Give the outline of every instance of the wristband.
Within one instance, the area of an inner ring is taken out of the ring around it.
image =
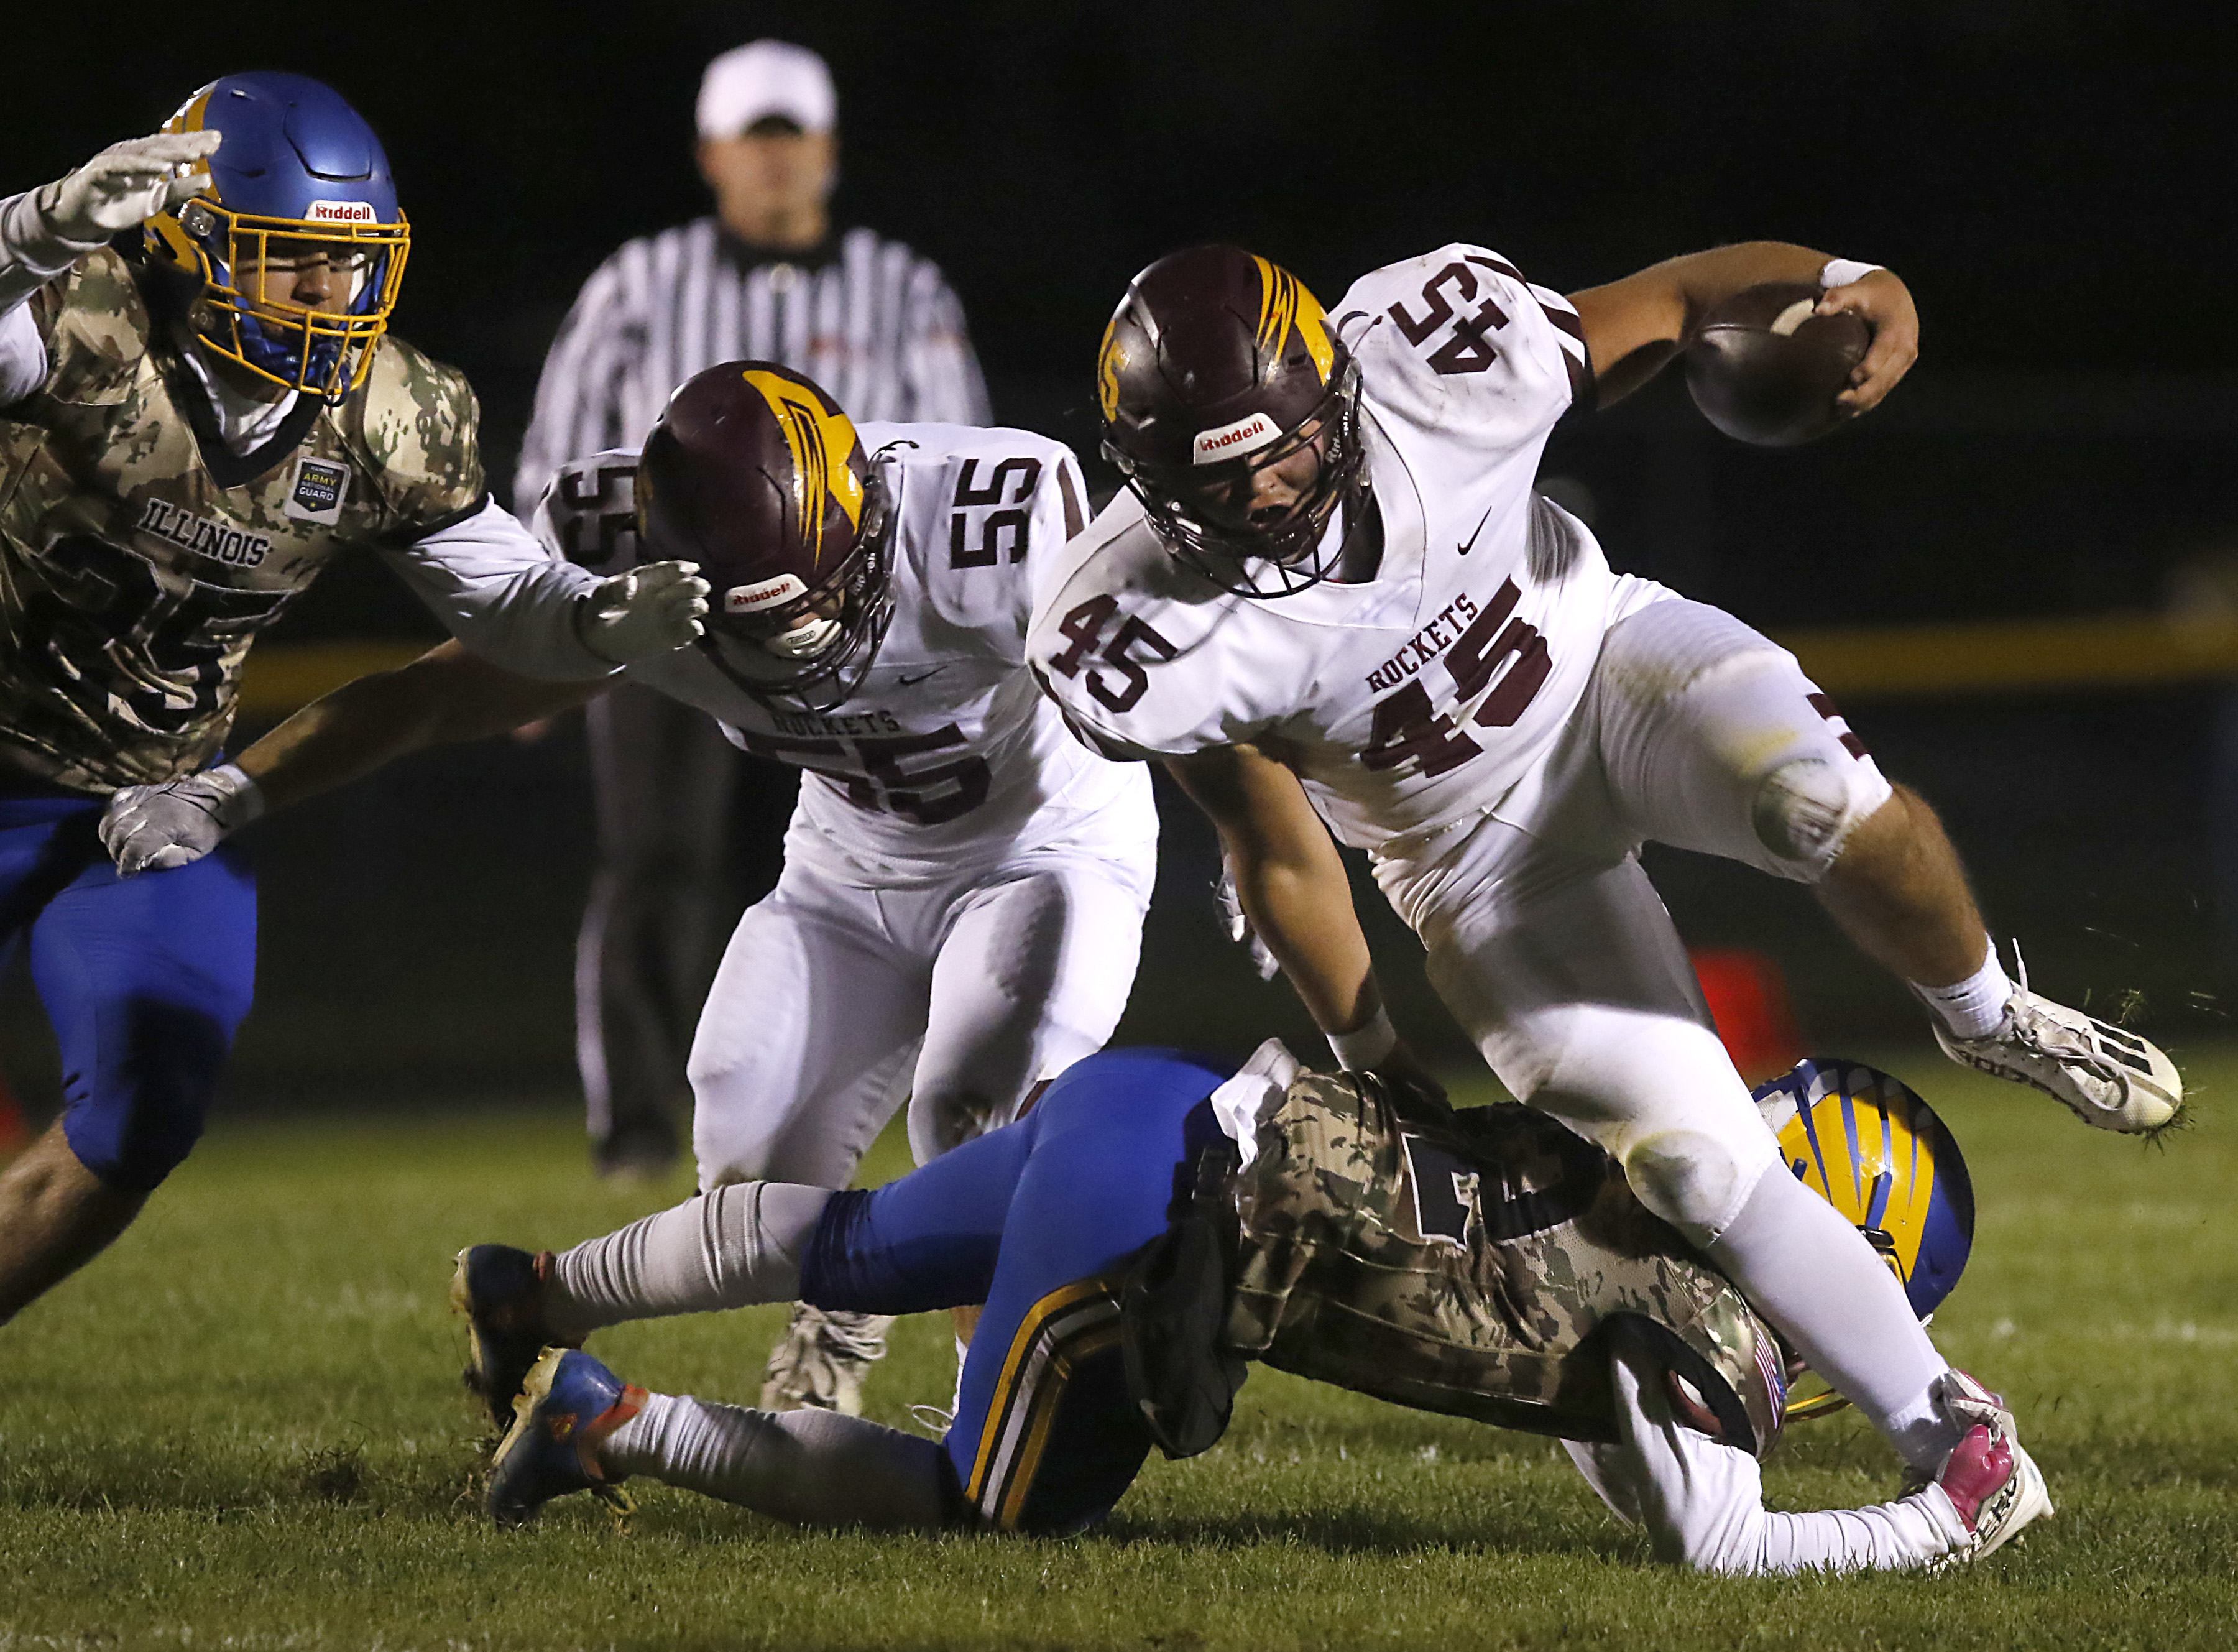
[[[1372,1018],[1362,1025],[1347,1032],[1327,1034],[1328,1042],[1341,1067],[1348,1072],[1370,1069],[1387,1058],[1398,1045],[1398,1036],[1385,1008],[1380,1005]]]
[[[1884,266],[1848,259],[1836,258],[1829,260],[1819,273],[1818,286],[1824,291],[1851,284],[1870,274],[1883,269]]]

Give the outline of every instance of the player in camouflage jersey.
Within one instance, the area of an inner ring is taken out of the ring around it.
[[[378,550],[461,640],[522,671],[550,678],[595,678],[698,634],[705,584],[678,565],[605,582],[557,561],[488,499],[475,441],[475,401],[460,376],[386,334],[409,241],[378,139],[335,93],[299,76],[231,76],[196,92],[157,136],[116,145],[61,181],[0,202],[0,944],[28,934],[32,970],[63,1049],[63,1117],[0,1178],[0,1319],[10,1315],[112,1240],[191,1146],[253,985],[255,897],[246,869],[227,858],[124,884],[109,867],[94,830],[108,794],[158,782],[213,817],[239,819],[254,806],[236,770],[203,767],[222,753],[248,645],[330,559],[351,548]]]
[[[518,1285],[473,1302],[476,1357],[493,1387],[524,1387],[491,1482],[492,1513],[517,1523],[552,1497],[644,1474],[797,1522],[1063,1533],[1102,1517],[1155,1445],[1188,1456],[1216,1441],[1249,1358],[1404,1404],[1558,1436],[1611,1508],[1648,1529],[1659,1558],[1731,1573],[1918,1566],[1988,1553],[2049,1506],[1996,1397],[1959,1377],[1941,1395],[1965,1442],[1938,1478],[1874,1509],[1792,1515],[1764,1510],[1758,1463],[1780,1434],[1784,1354],[1737,1290],[1632,1196],[1616,1162],[1543,1115],[1511,1105],[1459,1113],[1359,1077],[1307,1074],[1272,1040],[1238,1071],[1169,1052],[1109,1051],[1069,1068],[1025,1118],[885,1188],[844,1194],[771,1182],[728,1187],[553,1257],[510,1252]],[[798,1290],[808,1301],[904,1311],[985,1296],[954,1426],[939,1445],[851,1417],[752,1411],[627,1387],[578,1346],[587,1332],[620,1321],[778,1300]],[[481,1246],[461,1260],[485,1278],[503,1247]]]

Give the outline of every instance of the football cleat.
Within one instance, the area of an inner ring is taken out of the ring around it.
[[[2160,1129],[2174,1119],[2182,1103],[2182,1079],[2166,1054],[2142,1038],[2029,992],[2023,963],[2017,988],[2007,1003],[2004,1020],[1994,1032],[1982,1038],[1957,1038],[1937,1018],[1935,1033],[1944,1052],[1960,1064],[2045,1091],[2095,1127],[2137,1134]]]
[[[541,1306],[542,1289],[553,1261],[551,1251],[534,1254],[501,1244],[480,1244],[460,1251],[449,1296],[454,1310],[469,1320],[469,1363],[463,1375],[466,1386],[487,1403],[493,1426],[503,1430],[512,1423],[514,1401],[544,1348],[563,1343],[546,1326]]]
[[[871,1366],[883,1356],[892,1317],[844,1310],[827,1310],[797,1303],[785,1330],[771,1352],[758,1406],[765,1412],[817,1408],[851,1416],[862,1414],[861,1388]]]
[[[485,1509],[500,1527],[517,1527],[533,1520],[545,1503],[558,1496],[588,1489],[619,1513],[631,1512],[631,1500],[603,1472],[597,1453],[606,1439],[643,1409],[646,1390],[625,1383],[595,1357],[575,1349],[546,1349],[534,1363],[513,1405],[513,1422],[493,1458]]]
[[[1962,1437],[1934,1476],[1970,1535],[1970,1543],[1944,1557],[1943,1565],[1982,1558],[2019,1535],[2029,1523],[2055,1512],[2043,1475],[2019,1443],[2014,1416],[2000,1397],[1965,1373],[1953,1370],[1937,1379],[1935,1398],[1940,1410],[1962,1430]]]

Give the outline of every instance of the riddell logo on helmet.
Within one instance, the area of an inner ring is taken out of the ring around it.
[[[1276,440],[1281,433],[1278,425],[1262,410],[1233,423],[1199,433],[1193,442],[1193,463],[1210,463],[1249,454]]]
[[[377,221],[374,209],[367,202],[321,200],[316,200],[308,203],[303,215],[306,221],[370,223]]]
[[[756,583],[730,588],[724,593],[724,612],[732,614],[756,613],[783,605],[805,594],[808,587],[797,574],[787,572]]]

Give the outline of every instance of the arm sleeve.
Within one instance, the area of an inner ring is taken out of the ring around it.
[[[619,446],[644,434],[621,430],[623,388],[628,368],[643,348],[643,328],[629,303],[624,249],[595,272],[581,290],[547,354],[539,381],[532,418],[514,475],[513,499],[516,508],[526,512],[542,495],[562,465],[574,457]]]
[[[1715,1442],[1678,1419],[1663,1365],[1641,1350],[1628,1349],[1612,1354],[1612,1384],[1619,1410],[1618,1440],[1606,1445],[1565,1442],[1569,1456],[1606,1503],[1622,1519],[1645,1527],[1658,1560],[1724,1575],[1754,1575],[1918,1569],[1963,1546],[1968,1534],[1940,1487],[1933,1486],[1895,1502],[1855,1509],[1775,1514],[1764,1509],[1760,1466],[1751,1453]]]
[[[903,348],[906,410],[899,415],[903,420],[983,427],[991,421],[989,399],[981,369],[968,336],[961,303],[933,263],[920,260],[911,274],[909,293],[909,331]]]
[[[0,405],[10,404],[31,394],[45,381],[50,361],[30,298],[43,287],[67,271],[98,245],[70,242],[54,234],[36,206],[36,191],[27,191],[0,202]]]
[[[491,501],[476,513],[404,546],[382,552],[386,560],[461,643],[486,659],[526,675],[550,680],[579,680],[612,675],[617,668],[585,647],[576,631],[576,605],[597,583],[589,572],[554,558],[509,514]]]

